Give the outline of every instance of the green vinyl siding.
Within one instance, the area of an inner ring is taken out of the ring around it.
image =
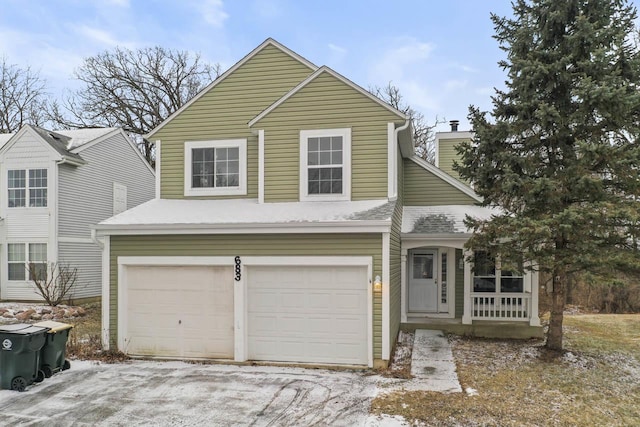
[[[193,141],[247,138],[247,198],[258,198],[258,153],[257,138],[249,129],[247,123],[266,108],[311,74],[313,70],[274,46],[269,45],[255,55],[170,121],[154,135],[152,139],[161,141],[161,198],[184,198],[184,141]],[[212,196],[203,198],[236,198],[239,196]]]
[[[438,167],[443,171],[457,179],[460,179],[459,174],[453,170],[453,165],[454,161],[459,161],[459,157],[456,151],[455,147],[460,143],[468,140],[463,138],[455,138],[451,139],[439,139],[438,156]]]
[[[382,274],[382,242],[380,234],[294,234],[276,235],[263,234],[253,235],[167,235],[111,236],[110,245],[110,342],[114,348],[117,342],[118,308],[117,289],[118,271],[117,260],[118,256],[297,256],[371,256],[373,260],[373,277]],[[382,329],[382,305],[380,292],[374,292],[373,305],[373,335],[374,357],[379,359],[381,355]]]
[[[471,197],[409,159],[404,159],[404,186],[403,184],[404,205],[409,206],[426,206],[449,205],[468,205],[477,203],[477,201]]]
[[[387,197],[387,126],[388,122],[405,123],[400,117],[328,73],[322,73],[316,78],[256,123],[252,128],[265,130],[265,202],[299,201],[300,151],[300,130],[351,128],[351,200],[381,199]]]
[[[464,295],[464,268],[459,268],[461,260],[464,258],[463,251],[459,249],[456,249],[455,254],[455,318],[462,318],[463,313]]]
[[[389,334],[392,350],[400,327],[401,317],[401,230],[403,209],[402,190],[401,192],[403,182],[402,178],[403,162],[402,158],[398,149],[397,160],[398,158],[398,197],[392,219],[392,223],[390,235],[390,254],[389,258],[390,262],[389,304],[390,304]]]

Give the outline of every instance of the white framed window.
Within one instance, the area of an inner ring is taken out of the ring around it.
[[[246,187],[247,153],[247,139],[234,139],[232,140],[198,141],[185,141],[185,175],[184,190],[185,196],[245,195],[247,191]]]
[[[351,128],[338,129],[304,130],[300,132],[300,201],[306,201],[351,200]]]
[[[501,268],[500,262],[493,257],[486,251],[477,251],[474,253],[473,272],[473,292],[508,293],[521,293],[525,291],[524,280],[524,268],[520,267],[517,271],[512,271]]]
[[[8,243],[7,247],[8,261],[8,280],[13,281],[23,281],[27,280],[28,265],[31,264],[34,266],[33,272],[40,277],[43,277],[46,272],[47,264],[47,243]],[[30,273],[29,280],[34,279]]]
[[[18,207],[47,207],[48,185],[48,173],[47,169],[21,169],[19,170],[8,170],[7,180],[8,194],[7,200],[9,208]]]

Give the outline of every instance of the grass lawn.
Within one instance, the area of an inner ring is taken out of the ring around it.
[[[551,354],[545,350],[541,341],[488,340],[456,337],[451,337],[459,378],[463,389],[474,388],[478,394],[474,396],[465,393],[445,394],[430,392],[397,392],[380,396],[372,403],[372,412],[403,416],[414,425],[439,426],[640,426],[640,315],[565,315],[565,351],[561,354]]]

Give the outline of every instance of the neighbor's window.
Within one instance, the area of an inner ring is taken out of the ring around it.
[[[47,207],[47,169],[31,169],[27,170],[8,170],[8,207],[23,207],[27,206],[27,196],[28,198],[28,207]]]
[[[32,264],[36,277],[42,277],[46,274],[47,262],[47,243],[10,243],[7,245],[8,261],[8,280],[21,281],[27,280],[28,266]],[[34,278],[31,274],[28,279],[31,280]]]
[[[17,243],[11,244],[11,243],[7,245],[8,259],[8,280],[25,280],[26,276],[26,262],[25,243]]]
[[[30,275],[29,280],[33,280],[36,278],[41,279],[46,277],[47,261],[47,245],[43,243],[29,243],[29,249],[28,260],[30,268]]]
[[[300,132],[300,161],[301,165],[300,172],[300,200],[350,200],[351,129],[327,129],[325,130],[309,130]]]
[[[47,207],[47,169],[29,169],[29,207]]]
[[[195,141],[185,142],[185,195],[195,196],[220,195],[246,195],[246,139],[240,140]]]
[[[26,203],[26,170],[8,170],[8,207],[25,207]]]
[[[485,251],[477,251],[474,253],[473,276],[473,292],[492,292],[515,293],[520,293],[524,291],[524,269],[521,265],[516,271],[501,269],[495,258]]]

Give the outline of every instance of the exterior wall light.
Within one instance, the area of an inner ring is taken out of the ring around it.
[[[382,286],[381,277],[378,275],[377,275],[374,280],[374,291],[379,292],[382,290]]]

